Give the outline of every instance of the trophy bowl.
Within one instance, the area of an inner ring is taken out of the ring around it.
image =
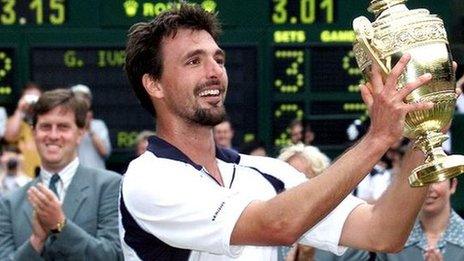
[[[448,137],[441,132],[450,125],[452,120],[456,102],[455,85],[455,75],[453,70],[452,59],[444,25],[442,20],[425,9],[409,10],[405,5],[406,0],[372,0],[368,10],[376,15],[376,20],[372,23],[365,17],[358,17],[353,22],[356,39],[353,48],[358,65],[362,71],[365,78],[369,81],[372,62],[378,64],[385,78],[391,70],[405,53],[410,54],[411,59],[398,81],[397,89],[399,90],[425,73],[431,73],[433,77],[431,81],[410,93],[406,98],[404,102],[411,103],[430,101],[435,104],[432,109],[410,112],[406,116],[404,136],[414,140],[414,146],[422,150],[426,156],[425,163],[415,168],[409,178],[409,182],[412,187],[418,187],[452,178],[464,172],[464,155],[446,155],[442,148],[442,144]]]

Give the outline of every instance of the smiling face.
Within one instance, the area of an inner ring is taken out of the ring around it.
[[[71,110],[59,106],[42,115],[37,115],[37,122],[34,129],[34,137],[41,160],[43,166],[47,171],[58,172],[70,163],[77,155],[77,147],[83,134],[83,130],[78,128],[76,124],[75,115]]]
[[[432,184],[429,188],[426,198],[422,207],[421,212],[424,215],[436,215],[441,213],[445,211],[449,212],[451,207],[450,204],[450,199],[451,195],[455,193],[457,184],[457,180],[455,179],[447,180],[437,183]]]
[[[207,126],[213,126],[219,123],[224,119],[225,115],[224,101],[226,93],[228,82],[225,66],[225,54],[218,46],[210,34],[203,30],[179,29],[174,37],[170,36],[163,39],[162,44],[162,50],[163,70],[160,79],[154,81],[156,86],[160,91],[155,96],[155,106],[165,107],[165,111],[191,123]]]

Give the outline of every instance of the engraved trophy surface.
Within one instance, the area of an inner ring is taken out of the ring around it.
[[[376,20],[371,23],[367,18],[362,16],[357,18],[353,21],[353,26],[356,36],[356,40],[353,48],[358,65],[362,71],[365,78],[369,79],[370,70],[373,62],[377,63],[385,77],[405,53],[411,54],[411,59],[399,80],[397,88],[400,89],[408,83],[425,73],[431,73],[433,77],[431,82],[415,90],[406,97],[405,102],[410,103],[429,101],[436,103],[432,109],[411,112],[407,114],[404,135],[414,141],[414,146],[421,149],[426,155],[425,163],[414,169],[409,179],[410,186],[417,187],[442,181],[456,176],[464,172],[464,155],[446,155],[442,148],[442,144],[448,137],[440,131],[451,123],[456,103],[455,86],[455,77],[452,64],[452,59],[445,29],[442,20],[425,9],[419,9],[409,10],[405,5],[406,0],[371,0],[368,11],[374,13]]]

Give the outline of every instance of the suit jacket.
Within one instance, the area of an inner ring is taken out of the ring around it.
[[[29,241],[32,231],[31,221],[32,213],[32,208],[27,198],[27,190],[39,182],[38,177],[21,188],[9,194],[0,201],[0,260],[117,260],[122,258],[118,233],[118,196],[121,176],[113,172],[79,166],[67,190],[62,206],[67,219],[66,227],[58,234],[52,234],[48,237],[42,255],[35,251]]]

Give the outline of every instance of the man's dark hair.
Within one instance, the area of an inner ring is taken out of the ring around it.
[[[163,70],[163,62],[161,43],[164,37],[174,37],[179,29],[206,30],[217,42],[221,29],[219,22],[216,15],[205,10],[200,6],[196,4],[188,4],[183,2],[179,4],[173,4],[173,8],[159,14],[153,21],[137,23],[130,28],[126,48],[125,70],[132,87],[143,108],[150,112],[153,117],[156,113],[150,98],[142,83],[142,78],[144,74],[148,74],[156,80],[161,78]]]
[[[72,112],[74,112],[76,125],[80,128],[84,128],[86,123],[86,117],[88,109],[88,106],[85,100],[77,95],[72,91],[68,89],[56,89],[51,91],[47,91],[42,94],[37,102],[33,107],[33,126],[35,127],[37,123],[38,116],[43,115],[47,113],[55,108],[60,106]]]

